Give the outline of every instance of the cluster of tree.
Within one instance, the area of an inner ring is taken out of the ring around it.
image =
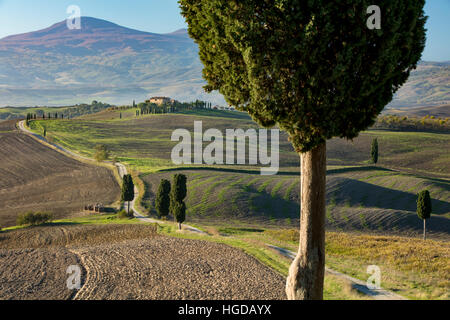
[[[127,106],[123,105],[125,106],[114,106],[107,108],[107,110],[111,110],[112,111],[117,110],[115,111],[120,110],[125,110],[135,108],[134,104],[133,106]]]
[[[404,131],[420,131],[443,132],[450,132],[450,118],[441,118],[433,116],[428,115],[421,118],[419,117],[413,117],[393,115],[386,115],[378,117],[378,118],[373,128],[378,129],[384,129]]]
[[[212,103],[205,101],[197,100],[192,102],[182,102],[176,101],[172,103],[167,103],[158,105],[154,103],[146,102],[139,103],[137,106],[138,110],[136,112],[136,116],[144,115],[149,114],[160,114],[173,113],[182,111],[187,110],[210,109],[212,109]],[[135,102],[132,103],[135,105]]]
[[[176,106],[171,104],[166,104],[158,105],[154,103],[144,102],[143,103],[139,103],[137,106],[138,110],[136,112],[136,116],[144,115],[149,114],[163,114],[176,112],[178,110]]]
[[[133,216],[132,212],[130,215],[130,202],[134,200],[135,193],[134,190],[134,184],[132,176],[129,174],[127,174],[123,176],[121,197],[121,201],[127,202],[128,208],[127,213],[128,213],[127,217],[131,217]]]
[[[32,120],[36,120],[37,117],[35,113],[34,114],[32,113],[27,113],[26,118],[27,121]]]
[[[54,108],[57,113],[56,115],[45,110],[46,107],[35,107],[31,108],[27,107],[19,107],[13,109],[21,110],[21,112],[4,112],[0,113],[0,119],[4,120],[17,119],[25,117],[29,120],[33,120],[39,118],[45,119],[48,118],[52,118],[56,119],[58,118],[65,119],[72,118],[88,114],[96,113],[103,110],[113,107],[115,107],[111,105],[96,101],[94,101],[90,104],[79,104],[72,106],[56,107]]]
[[[33,213],[35,212],[28,212],[26,213],[18,216],[17,219],[17,225],[37,225],[46,223],[50,222],[53,218],[52,214],[51,213],[39,212]]]
[[[184,201],[187,194],[187,190],[186,183],[187,179],[185,175],[181,174],[175,174],[173,177],[173,184],[171,187],[170,180],[162,179],[158,189],[157,194],[155,200],[155,207],[157,212],[160,217],[165,218],[171,213],[178,224],[181,231],[181,224],[185,221],[186,213],[186,205]]]

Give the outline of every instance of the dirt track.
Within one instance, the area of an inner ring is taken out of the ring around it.
[[[0,235],[0,299],[123,299],[284,299],[284,278],[242,251],[225,245],[202,241],[171,238],[156,235],[152,226],[142,225],[103,225],[99,226],[74,226],[44,227],[8,232]],[[82,288],[78,293],[65,288],[67,278],[66,269],[71,264],[80,264],[84,272]]]
[[[0,225],[4,227],[14,225],[18,214],[29,211],[44,211],[53,212],[56,217],[63,217],[81,211],[85,204],[99,203],[109,204],[117,200],[120,192],[118,185],[112,173],[106,168],[88,165],[67,157],[56,151],[46,147],[32,138],[16,130],[14,120],[0,123],[0,211]]]

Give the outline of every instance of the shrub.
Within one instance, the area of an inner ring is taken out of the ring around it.
[[[129,213],[125,210],[122,210],[117,213],[117,217],[120,219],[129,219],[134,217],[133,212]]]
[[[96,151],[94,157],[98,162],[103,161],[108,159],[110,155],[110,153],[106,146],[104,145],[97,145],[95,148]]]
[[[34,213],[32,212],[28,212],[26,213],[18,216],[17,219],[17,224],[20,225],[37,225],[44,224],[50,222],[53,218],[52,214],[50,213],[38,212]]]

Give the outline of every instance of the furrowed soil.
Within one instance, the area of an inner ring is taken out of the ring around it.
[[[120,189],[111,171],[106,168],[86,164],[79,162],[43,145],[32,138],[18,131],[15,126],[15,121],[0,122],[0,157],[1,161],[0,170],[0,226],[5,227],[15,225],[17,216],[28,211],[41,211],[53,213],[55,218],[66,217],[82,211],[85,205],[99,203],[107,205],[116,201],[119,197]]]
[[[285,299],[284,278],[240,250],[225,245],[203,241],[164,237],[157,234],[155,225],[108,225],[76,226],[60,225],[23,229],[0,233],[0,299],[181,299]],[[65,286],[69,275],[65,272],[70,265],[79,265],[82,270],[82,288],[78,291],[70,290]]]

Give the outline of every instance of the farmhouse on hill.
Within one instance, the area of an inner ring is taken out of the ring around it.
[[[150,99],[145,102],[149,103],[153,103],[158,105],[167,104],[174,104],[175,102],[175,100],[170,98],[171,97],[151,97]]]

